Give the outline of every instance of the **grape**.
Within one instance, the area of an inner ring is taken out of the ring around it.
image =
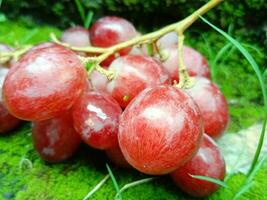
[[[135,29],[133,25],[128,21],[122,18],[114,16],[107,16],[102,18],[101,18],[94,23],[90,29],[90,37],[91,43],[93,46],[102,47],[109,47],[117,44],[123,42],[127,41],[137,36],[138,34]],[[110,56],[100,64],[104,66],[109,66],[109,64],[115,59],[114,55]],[[130,52],[131,48],[132,47],[128,47],[123,49],[118,52],[121,55],[125,55]]]
[[[52,118],[70,109],[75,102],[81,95],[87,86],[87,75],[82,63],[80,61],[75,53],[59,45],[47,43],[36,47],[24,55],[10,70],[4,83],[3,90],[3,98],[6,106],[10,113],[18,118],[31,121],[38,121]]]
[[[89,31],[86,29],[80,26],[75,26],[77,27],[72,27],[68,29],[67,29],[62,33],[61,37],[61,41],[65,43],[67,43],[73,46],[78,47],[82,47],[91,46],[90,41],[89,35]]]
[[[67,159],[73,155],[79,146],[81,142],[80,136],[73,127],[73,123],[71,115],[69,112],[66,113],[51,119],[37,122],[33,122],[32,133],[32,138],[34,146],[41,158],[46,161],[51,162],[59,162]]]
[[[183,51],[182,49],[184,65],[187,67],[190,76],[203,76],[209,78],[210,78],[210,72],[206,59],[198,52],[192,48],[185,46],[183,46]],[[172,46],[163,50],[164,54],[168,55],[167,59],[162,63],[165,68],[169,73],[172,80],[172,81],[176,81],[179,82],[178,69],[178,54],[177,47],[178,46],[174,45]]]
[[[105,151],[107,156],[113,163],[119,167],[126,168],[132,168],[131,166],[126,160],[123,155],[119,146],[117,145],[114,147],[110,148]]]
[[[94,70],[90,76],[91,88],[95,91],[101,92],[103,93],[107,93],[107,85],[108,81],[107,77],[95,70],[95,72]]]
[[[170,32],[166,34],[161,37],[157,42],[158,47],[161,49],[169,48],[170,47],[178,44],[178,37],[176,32]]]
[[[227,102],[223,94],[216,85],[209,80],[209,79],[202,77],[198,77],[196,80],[196,84],[191,89],[185,90],[189,93],[188,94],[192,96],[196,103],[199,107],[202,114],[203,118],[205,133],[206,133],[210,136],[215,138],[220,136],[226,128],[229,121],[228,109]]]
[[[8,73],[9,69],[0,67],[0,100],[2,104],[2,89],[4,81]]]
[[[139,55],[127,55],[118,58],[112,62],[108,70],[114,71],[116,74],[115,78],[107,84],[107,91],[113,98],[117,100],[121,107],[125,108],[132,99],[143,90],[148,87],[165,83],[169,83],[169,77],[167,73],[163,68],[161,64],[154,59],[150,57]]]
[[[171,176],[177,186],[181,188],[185,192],[192,196],[197,197],[204,197],[209,195],[213,193],[218,190],[219,187],[220,186],[214,183],[202,180],[197,179],[190,176],[191,175],[195,175],[206,176],[224,181],[225,171],[225,163],[223,158],[217,146],[213,140],[208,136],[205,133],[197,154],[189,161],[184,165],[171,173]]]
[[[7,110],[4,106],[2,100],[2,88],[4,80],[8,72],[8,69],[6,68],[1,68],[0,66],[0,134],[2,134],[12,130],[15,128],[19,125],[21,121],[18,119],[12,116]]]
[[[202,120],[199,109],[190,96],[180,89],[171,86],[163,85],[146,89],[139,94],[127,107],[120,118],[119,133],[118,137],[121,150],[126,160],[136,169],[144,173],[157,175],[166,174],[176,169],[190,159],[196,152],[199,146],[203,130]]]
[[[96,92],[91,91],[84,94],[74,106],[73,109],[73,114],[74,126],[77,131],[80,135],[84,142],[93,147],[99,149],[107,149],[118,145],[118,141],[117,137],[118,133],[119,119],[122,111],[118,103],[113,99],[110,96]]]
[[[131,55],[147,55],[147,53],[144,53],[143,49],[142,49],[138,47],[134,46],[128,54]]]

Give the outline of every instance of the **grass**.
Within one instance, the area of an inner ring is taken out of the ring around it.
[[[218,185],[222,187],[228,188],[227,184],[225,182],[218,179],[213,178],[211,177],[196,175],[192,175],[190,174],[191,177],[197,179],[206,181],[217,184]]]
[[[255,73],[262,91],[263,100],[264,104],[263,106],[265,111],[265,115],[261,133],[256,152],[250,169],[248,173],[249,176],[253,171],[258,161],[260,153],[262,148],[265,135],[266,124],[267,118],[267,92],[266,87],[264,81],[263,75],[258,65],[254,59],[248,51],[236,40],[228,34],[215,26],[205,19],[206,18],[201,17],[202,20],[209,25],[218,32],[222,35],[234,45],[239,50],[249,63],[250,65],[253,69]]]
[[[89,28],[90,25],[92,20],[93,14],[93,12],[92,11],[88,11],[86,15],[86,13],[83,6],[82,5],[80,1],[81,0],[75,0],[75,1],[77,8],[78,11],[83,22],[83,26],[86,28]]]
[[[40,160],[32,145],[30,131],[30,124],[26,123],[9,135],[0,138],[0,199],[33,200],[63,200],[83,199],[88,193],[88,188],[95,188],[107,173],[106,162],[108,162],[103,152],[96,151],[85,146],[81,146],[76,156],[66,162],[57,164],[48,164]],[[247,127],[262,120],[264,115],[262,107],[263,101],[261,97],[261,89],[258,84],[257,78],[251,75],[253,71],[247,61],[243,59],[238,51],[234,50],[230,53],[226,51],[219,57],[217,53],[229,42],[213,31],[202,33],[201,37],[193,32],[188,32],[186,42],[190,45],[200,50],[208,59],[210,63],[214,63],[213,80],[217,83],[228,99],[230,107],[231,122],[227,132],[234,132]],[[0,42],[4,42],[13,46],[17,46],[29,43],[36,44],[40,42],[49,40],[49,33],[52,31],[59,35],[60,31],[53,27],[32,25],[15,22],[6,21],[0,23]],[[150,200],[150,199],[157,200],[192,199],[177,189],[168,176],[164,176],[152,181],[135,185],[128,190],[123,190],[122,199],[133,200],[137,199]],[[146,180],[147,176],[133,170],[118,169],[110,171],[115,179],[119,190],[114,190],[114,180],[108,179],[104,185],[91,195],[89,199],[114,199],[117,193],[130,183],[134,183],[139,180]],[[267,195],[266,186],[267,182],[266,178],[267,168],[266,162],[262,162],[262,166],[260,166],[240,196],[240,199],[255,199],[261,200],[267,199]],[[222,188],[216,193],[208,198],[210,200],[233,199],[245,182],[246,178],[243,174],[236,174],[231,176],[226,182],[228,188]],[[257,51],[263,52],[261,48],[256,44],[252,44],[258,51],[248,47],[248,50],[256,59],[259,66],[263,65],[263,55]],[[227,53],[229,58],[223,60]],[[252,45],[246,41],[241,41],[249,45]],[[113,169],[112,165],[108,165],[109,169]],[[216,63],[213,61],[217,55]]]

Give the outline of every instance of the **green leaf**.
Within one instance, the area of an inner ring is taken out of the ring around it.
[[[2,1],[2,0],[0,0],[0,7],[1,9]]]
[[[267,70],[266,68],[263,74],[264,77],[267,76]]]
[[[119,187],[115,177],[114,177],[113,173],[108,164],[106,164],[106,167],[113,183],[114,187],[116,191],[116,193],[119,193]],[[117,198],[118,200],[122,200],[120,193]]]
[[[85,21],[85,12],[83,7],[80,1],[81,0],[75,0],[76,5],[79,12],[81,18],[84,23]]]
[[[122,194],[121,193],[130,188],[135,186],[149,182],[154,180],[158,177],[154,177],[150,178],[147,178],[132,182],[125,185],[119,190],[119,193],[118,191],[115,197],[115,200],[119,198],[117,197]]]
[[[228,187],[226,183],[222,181],[221,180],[206,176],[194,175],[189,174],[191,177],[197,179],[206,181],[211,182],[226,188]]]
[[[239,42],[225,32],[209,22],[209,21],[204,18],[200,16],[200,17],[203,21],[209,25],[214,29],[221,34],[227,39],[240,51],[250,64],[256,74],[257,77],[262,91],[264,104],[265,114],[266,115],[265,118],[261,133],[261,135],[258,144],[251,167],[248,173],[249,176],[253,171],[258,161],[260,153],[262,148],[265,135],[265,131],[267,115],[267,95],[265,83],[259,67],[252,56],[251,55]]]
[[[88,11],[86,18],[84,22],[84,26],[85,28],[89,28],[92,21],[93,15],[94,15],[93,11]]]

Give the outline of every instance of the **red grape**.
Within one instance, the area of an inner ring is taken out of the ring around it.
[[[110,71],[115,71],[116,77],[112,81],[108,82],[107,89],[108,93],[110,93],[112,97],[116,99],[121,106],[121,107],[125,108],[132,99],[145,88],[165,83],[169,83],[169,77],[167,73],[163,68],[161,64],[152,58],[150,57],[139,55],[127,55],[118,58],[112,62],[109,68]]]
[[[132,168],[132,167],[126,160],[123,155],[119,146],[117,144],[117,146],[110,148],[105,151],[108,158],[116,165],[123,168]]]
[[[128,54],[131,55],[146,55],[141,48],[134,46]]]
[[[75,130],[72,124],[73,124],[71,114],[68,112],[66,113],[51,119],[37,122],[33,122],[32,133],[32,137],[34,146],[37,151],[42,159],[49,162],[59,162],[65,160],[73,155],[81,143],[81,139],[79,135]]]
[[[88,29],[86,29],[80,26],[75,26],[77,27],[72,27],[64,31],[61,36],[61,41],[65,43],[67,43],[73,46],[78,47],[82,47],[91,46],[90,42],[89,33]]]
[[[133,25],[128,21],[122,18],[114,16],[107,16],[102,18],[101,18],[94,23],[90,29],[90,39],[93,46],[104,47],[109,47],[122,42],[127,41],[137,36],[138,34],[135,29]],[[107,66],[113,61],[115,57],[113,56],[109,56],[105,61],[101,63],[102,65]],[[119,51],[119,55],[124,55],[128,53],[131,49],[131,47],[127,47]]]
[[[119,144],[123,154],[127,161],[135,168],[144,173],[159,175],[168,173],[176,169],[190,159],[195,154],[198,149],[203,130],[202,119],[198,108],[190,96],[183,91],[172,86],[162,85],[142,91],[127,107],[121,116],[119,128]]]
[[[118,133],[119,119],[122,111],[118,103],[113,99],[110,96],[96,92],[86,92],[76,103],[73,108],[73,114],[74,126],[82,138],[84,142],[93,147],[99,149],[107,149],[118,145],[118,141],[117,137]]]
[[[4,83],[3,89],[4,103],[11,114],[21,119],[35,121],[45,120],[56,116],[71,108],[87,86],[87,75],[82,63],[80,61],[75,53],[59,45],[47,43],[47,44],[38,46],[24,55],[10,70]]]
[[[95,70],[94,70],[90,76],[91,88],[95,91],[101,92],[103,93],[107,93],[107,87],[108,81],[107,77]]]
[[[203,118],[205,133],[206,133],[212,137],[219,137],[223,132],[227,126],[229,119],[227,102],[223,94],[215,84],[213,83],[208,79],[203,77],[200,77],[195,80],[197,81],[195,85],[190,89],[186,90],[188,94],[192,96],[196,103],[199,107]]]
[[[160,38],[157,42],[158,47],[161,49],[168,48],[174,45],[177,45],[178,43],[178,37],[176,32],[170,32],[166,34]]]
[[[183,46],[183,59],[184,63],[188,70],[190,76],[203,76],[209,78],[210,78],[210,72],[206,59],[198,52],[192,48],[185,46]],[[174,45],[172,46],[163,50],[168,56],[168,58],[162,63],[165,68],[169,73],[172,80],[172,81],[176,81],[179,82],[178,69],[178,54],[177,47],[178,46]]]
[[[220,186],[214,183],[202,180],[191,177],[190,175],[195,175],[206,176],[224,181],[225,171],[225,163],[223,158],[217,146],[213,140],[208,136],[205,133],[197,154],[189,161],[184,165],[171,173],[171,176],[177,186],[190,195],[196,197],[204,197],[209,195],[213,193],[218,190],[219,187]]]
[[[6,132],[10,131],[16,127],[20,124],[21,120],[18,119],[12,116],[7,110],[4,106],[2,102],[2,88],[4,80],[8,72],[8,69],[6,68],[1,68],[0,66],[0,134],[6,133]]]

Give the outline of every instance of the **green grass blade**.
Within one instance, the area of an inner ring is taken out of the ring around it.
[[[231,23],[228,28],[227,33],[230,35],[232,35],[234,29],[234,25],[235,24]]]
[[[151,178],[147,178],[132,182],[125,185],[119,190],[119,193],[118,191],[115,197],[115,200],[117,200],[119,195],[121,195],[121,193],[130,188],[135,186],[149,182],[154,180],[158,177],[153,177]]]
[[[263,53],[256,47],[253,45],[251,45],[246,43],[242,43],[243,46],[247,48],[249,48],[253,50],[261,57],[263,57]]]
[[[93,11],[88,11],[84,24],[85,29],[86,28],[89,28],[92,21],[93,15],[94,15]]]
[[[222,181],[221,180],[206,176],[194,175],[189,174],[191,177],[197,179],[206,181],[211,182],[226,188],[228,187],[226,183]]]
[[[213,58],[214,56],[212,48],[209,42],[204,35],[201,34],[201,36],[204,42],[207,47],[208,54],[209,58]]]
[[[211,71],[212,75],[214,75],[216,67],[216,65],[219,59],[220,60],[222,57],[232,45],[231,43],[228,43],[224,45],[217,54],[213,60],[211,66]]]
[[[266,68],[263,74],[264,77],[267,76],[267,70]]]
[[[249,190],[253,184],[253,179],[256,175],[256,174],[262,166],[265,161],[267,160],[267,156],[266,156],[259,162],[258,163],[253,171],[246,180],[245,183],[240,190],[236,194],[233,199],[235,200],[242,196],[245,192]]]
[[[253,184],[253,182],[249,182],[248,184],[244,185],[245,186],[241,188],[238,192],[239,193],[235,193],[237,194],[233,197],[233,200],[236,200],[240,198],[244,193],[250,189]]]
[[[101,188],[104,184],[110,177],[109,173],[108,175],[106,175],[93,189],[82,199],[85,200],[86,200],[92,196],[97,190]]]
[[[0,0],[0,7],[1,9],[2,1],[2,0]]]
[[[267,95],[266,88],[263,77],[259,68],[259,67],[251,55],[240,43],[225,32],[215,26],[208,21],[204,18],[200,16],[200,17],[203,21],[209,25],[214,29],[221,34],[227,39],[240,51],[250,64],[253,69],[255,72],[257,77],[262,91],[264,104],[265,114],[266,116],[267,114]],[[265,120],[262,129],[260,138],[258,144],[257,150],[256,150],[252,164],[248,174],[252,173],[258,161],[261,150],[263,145],[263,142],[265,135],[266,118]]]
[[[85,12],[83,7],[80,1],[81,0],[75,0],[76,5],[79,12],[81,18],[84,23],[85,21]]]
[[[116,191],[116,193],[119,193],[119,189],[120,190],[117,182],[115,177],[114,177],[113,173],[108,164],[106,164],[106,167],[113,183],[114,187]],[[120,193],[117,198],[117,200],[122,200]]]
[[[263,165],[264,163],[267,159],[267,155],[263,157],[257,164],[254,170],[250,175],[247,180],[249,182],[253,181],[252,180],[256,175],[256,174]]]
[[[226,51],[227,53],[227,50],[233,45],[230,43],[228,43],[224,45],[219,51],[213,61],[212,65],[215,65],[225,53]]]
[[[222,64],[227,60],[229,56],[230,56],[235,52],[236,48],[237,47],[233,46],[231,48],[223,58],[222,57],[221,64]]]
[[[265,120],[264,118],[263,126],[261,132],[261,133],[258,144],[253,160],[251,167],[248,174],[251,175],[249,174],[253,173],[253,169],[254,170],[256,165],[258,161],[258,159],[260,155],[261,151],[264,141],[266,127],[267,119],[267,115],[265,115]]]

